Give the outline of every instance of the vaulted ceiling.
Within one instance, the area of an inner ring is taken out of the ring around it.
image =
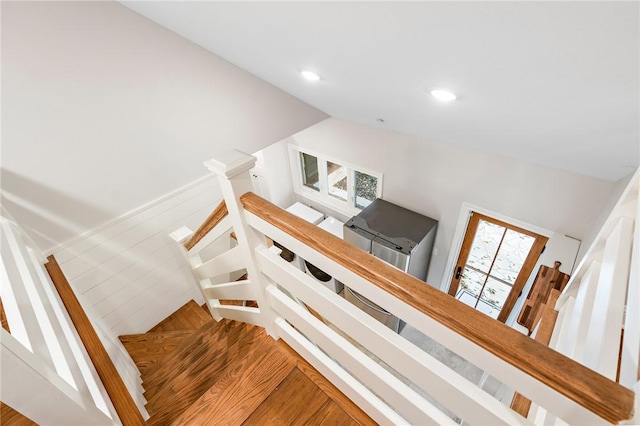
[[[632,173],[639,166],[640,114],[640,3],[636,2],[206,2],[121,1],[126,6],[332,116],[419,136],[428,140],[462,146],[613,181]],[[430,89],[443,87],[455,92],[459,99],[444,104],[427,94]],[[319,73],[321,80],[313,84],[303,79],[299,71],[306,69]]]

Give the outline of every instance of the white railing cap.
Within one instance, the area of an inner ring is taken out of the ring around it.
[[[204,163],[207,168],[218,176],[223,176],[228,179],[253,168],[257,160],[256,157],[247,154],[237,150],[230,150],[216,155],[210,160]]]

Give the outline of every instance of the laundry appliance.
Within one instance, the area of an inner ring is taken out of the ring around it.
[[[343,284],[330,275],[326,273],[307,261],[304,261],[306,273],[314,278],[326,287],[336,293],[339,293],[343,291]],[[344,223],[330,216],[329,216],[317,226],[318,227],[342,239],[343,237],[343,231]]]
[[[315,225],[320,224],[324,219],[324,214],[314,209],[299,202],[296,202],[284,210]],[[281,257],[294,265],[302,271],[306,271],[304,260],[299,256],[277,242],[273,241],[275,246],[282,250]]]

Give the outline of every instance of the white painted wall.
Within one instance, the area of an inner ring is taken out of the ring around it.
[[[3,203],[33,236],[44,251],[51,251],[59,244],[207,174],[202,164],[218,151],[235,148],[247,152],[254,152],[325,118],[323,113],[115,2],[2,2],[2,179]]]
[[[438,288],[441,284],[457,221],[463,201],[563,235],[581,239],[587,236],[614,184],[593,178],[421,139],[407,135],[330,118],[289,138],[297,145],[382,173],[384,177],[383,198],[439,220],[439,224],[435,245],[439,254],[433,257],[427,281]]]
[[[253,181],[254,192],[282,208],[286,208],[293,204],[293,196],[287,144],[288,139],[285,139],[269,146],[254,154],[257,158],[256,167],[251,171],[260,176]]]
[[[589,232],[585,237],[581,245],[578,255],[578,262],[582,259],[594,241],[597,235],[603,226],[606,220],[612,212],[627,186],[634,175],[634,173],[632,173],[627,176],[615,182],[611,191],[607,199],[603,202],[592,227]]]
[[[180,247],[169,237],[170,233],[183,226],[195,230],[214,209],[222,198],[217,181],[210,175],[135,211],[69,242],[54,254],[75,291],[79,294],[84,306],[89,308],[115,335],[143,333],[191,299],[203,304],[200,292]]]

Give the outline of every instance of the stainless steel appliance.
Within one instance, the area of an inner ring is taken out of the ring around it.
[[[438,221],[381,199],[376,199],[358,215],[351,218],[344,226],[344,239],[415,277],[425,282],[428,272]],[[396,318],[372,302],[348,288],[344,297],[397,332],[402,328],[403,324]]]

